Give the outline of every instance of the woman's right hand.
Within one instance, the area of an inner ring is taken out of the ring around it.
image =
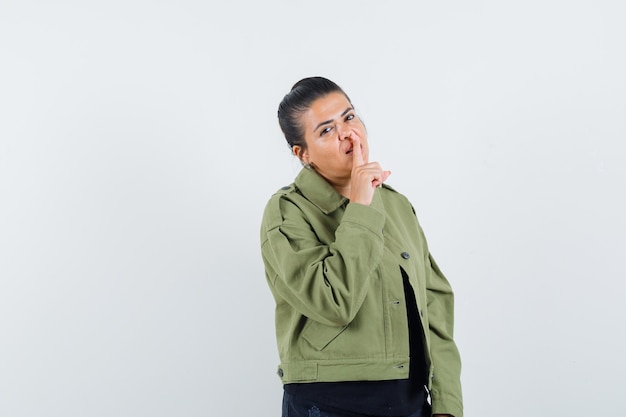
[[[353,149],[352,153],[353,157],[353,165],[351,174],[350,201],[356,203],[367,205],[371,204],[376,187],[380,186],[389,176],[392,172],[383,170],[378,162],[368,162],[364,160],[362,151],[360,138],[351,134]]]

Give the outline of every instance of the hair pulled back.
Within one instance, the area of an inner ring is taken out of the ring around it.
[[[306,150],[306,145],[301,117],[310,107],[314,101],[331,93],[336,92],[342,93],[348,100],[351,103],[350,99],[344,91],[334,82],[323,77],[309,77],[299,81],[293,86],[291,90],[283,99],[279,105],[278,112],[278,120],[282,131],[290,148],[297,145]]]

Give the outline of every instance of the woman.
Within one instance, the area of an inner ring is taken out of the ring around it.
[[[279,124],[293,153],[305,165],[294,182],[273,195],[266,206],[261,227],[261,246],[267,280],[276,302],[276,333],[280,358],[278,374],[284,384],[283,417],[432,416],[445,415],[462,416],[459,354],[453,339],[453,294],[450,286],[429,253],[424,235],[409,200],[384,183],[390,174],[376,162],[370,162],[366,130],[347,95],[338,85],[322,77],[311,77],[297,82],[279,105]]]

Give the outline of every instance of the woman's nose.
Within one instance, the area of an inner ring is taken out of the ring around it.
[[[338,133],[339,137],[339,140],[344,140],[351,139],[351,131],[348,127],[341,125],[340,124],[337,128]]]

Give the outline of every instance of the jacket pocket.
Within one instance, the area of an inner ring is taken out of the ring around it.
[[[312,346],[317,350],[321,351],[325,348],[349,326],[328,326],[311,320],[303,330],[302,337]]]

